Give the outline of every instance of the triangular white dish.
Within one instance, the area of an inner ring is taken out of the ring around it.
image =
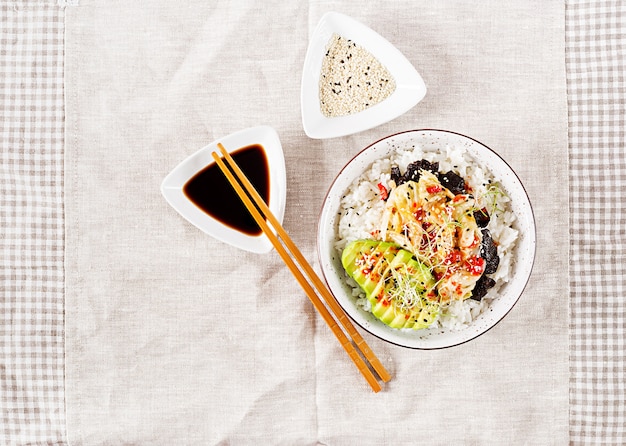
[[[426,87],[420,74],[399,50],[383,37],[368,27],[346,15],[334,12],[328,12],[322,17],[309,42],[304,64],[301,87],[301,109],[303,126],[306,134],[311,138],[320,139],[344,136],[372,128],[396,118],[409,110],[422,100],[426,93]],[[383,101],[364,110],[350,115],[334,117],[327,117],[321,112],[319,92],[319,82],[322,65],[329,43],[334,34],[349,39],[366,50],[374,57],[390,72],[396,83],[396,90]]]
[[[204,232],[221,241],[247,251],[258,253],[266,253],[272,249],[272,245],[268,238],[263,234],[252,236],[231,227],[204,211],[190,200],[184,192],[184,187],[187,182],[206,167],[215,163],[211,154],[215,151],[220,152],[216,144],[221,143],[230,154],[244,147],[258,144],[263,147],[269,169],[269,201],[268,206],[279,222],[283,221],[286,199],[286,171],[281,143],[277,133],[273,128],[266,126],[259,126],[240,131],[219,139],[204,147],[183,161],[166,176],[161,185],[161,192],[168,203],[184,218]],[[221,191],[212,191],[218,195]]]

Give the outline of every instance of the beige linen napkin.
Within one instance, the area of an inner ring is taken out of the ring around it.
[[[66,49],[66,401],[69,438],[73,445],[142,444],[563,444],[567,442],[568,362],[567,325],[567,144],[563,12],[562,2],[375,2],[356,5],[349,2],[230,2],[226,4],[156,0],[139,5],[122,1],[85,1],[67,10]],[[519,303],[500,324],[483,336],[464,345],[440,351],[415,351],[389,345],[363,334],[394,377],[381,394],[372,393],[274,252],[264,255],[246,253],[216,241],[189,225],[164,202],[158,189],[163,177],[182,159],[216,138],[259,123],[273,126],[281,137],[287,165],[287,205],[284,226],[310,261],[315,261],[316,221],[325,192],[339,168],[364,146],[390,133],[415,128],[441,128],[465,133],[491,146],[511,164],[527,187],[537,219],[538,251],[533,277]],[[364,22],[394,43],[422,73],[429,90],[423,102],[397,120],[360,134],[326,141],[309,140],[301,128],[299,104],[300,76],[308,39],[323,12],[339,10]]]

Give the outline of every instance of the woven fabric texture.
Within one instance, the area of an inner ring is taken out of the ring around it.
[[[626,181],[625,116],[626,96],[626,4],[610,1],[568,1],[566,5],[566,55],[569,119],[571,238],[570,260],[571,276],[570,330],[570,439],[572,444],[626,444],[626,312],[625,284],[626,270],[626,201],[622,193]]]
[[[60,2],[52,1],[4,2],[0,7],[0,330],[0,445],[66,445],[64,369],[64,169],[64,4],[80,7],[80,1]],[[565,5],[566,68],[569,118],[570,289],[569,434],[572,445],[626,444],[626,341],[626,301],[624,297],[625,234],[624,201],[620,194],[626,178],[625,123],[626,7],[619,2],[566,0]]]
[[[64,9],[53,3],[33,2],[3,2],[0,6],[0,306],[0,444],[13,445],[40,444],[64,444],[65,435],[64,384],[64,228],[63,193],[64,114],[63,66],[64,48]]]

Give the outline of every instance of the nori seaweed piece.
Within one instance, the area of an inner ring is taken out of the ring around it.
[[[487,294],[488,290],[494,286],[496,282],[491,278],[483,274],[476,283],[471,296],[472,299],[479,301]]]
[[[488,212],[486,208],[485,208],[476,211],[475,210],[473,214],[477,224],[479,228],[485,228],[488,224],[490,220],[490,217]]]
[[[438,173],[439,163],[431,163],[425,159],[408,164],[406,171],[400,180],[399,185],[409,181],[419,181],[420,175],[420,170],[426,170],[431,172],[436,175]]]
[[[451,171],[442,174],[438,174],[438,176],[440,183],[454,194],[456,195],[465,193],[465,183],[463,178],[457,174]]]
[[[482,239],[480,251],[480,255],[485,261],[485,269],[483,274],[491,274],[495,273],[498,267],[499,263],[499,258],[497,252],[497,248],[490,233],[488,229],[484,228],[481,230],[482,234]]]
[[[391,180],[392,180],[397,184],[395,185],[399,185],[402,183],[400,183],[402,176],[400,169],[398,166],[392,166],[391,171]]]

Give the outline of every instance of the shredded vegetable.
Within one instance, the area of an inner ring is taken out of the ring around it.
[[[393,242],[413,253],[419,261],[428,265],[437,279],[436,292],[432,297],[443,304],[452,300],[462,300],[471,297],[471,293],[482,272],[475,259],[479,257],[482,234],[474,216],[477,206],[476,199],[470,194],[454,194],[442,185],[436,175],[429,171],[421,170],[418,181],[409,181],[390,189],[379,231],[380,240]]]

